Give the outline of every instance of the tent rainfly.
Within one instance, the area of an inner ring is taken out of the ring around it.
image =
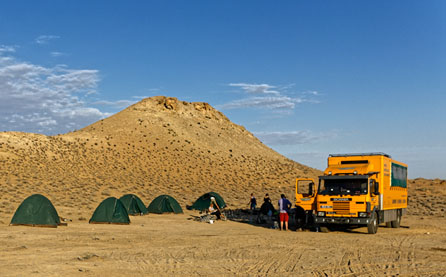
[[[177,214],[179,213],[183,213],[183,211],[181,207],[177,201],[172,197],[168,195],[160,195],[151,202],[147,209],[149,213],[155,213],[159,214],[166,213],[173,213]]]
[[[216,202],[221,209],[222,209],[227,206],[224,200],[218,193],[214,192],[210,192],[201,196],[196,200],[192,206],[190,206],[186,207],[190,210],[198,210],[203,211],[209,208],[211,201],[211,197],[214,197]]]
[[[139,215],[146,214],[148,213],[147,209],[141,199],[137,196],[133,194],[126,194],[119,199],[122,203],[127,211],[129,215]]]
[[[55,228],[59,225],[62,225],[58,214],[55,208],[49,199],[42,195],[38,194],[34,194],[25,199],[17,209],[11,221],[10,225],[22,225],[40,227],[51,227]]]
[[[100,203],[94,212],[89,222],[89,223],[94,224],[129,224],[130,220],[127,212],[124,206],[120,200],[114,197],[109,197]]]

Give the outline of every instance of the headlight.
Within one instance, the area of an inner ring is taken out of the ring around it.
[[[319,211],[317,215],[321,217],[324,217],[325,216],[325,212],[321,211]]]
[[[367,217],[367,213],[365,212],[359,212],[358,215],[360,217]]]

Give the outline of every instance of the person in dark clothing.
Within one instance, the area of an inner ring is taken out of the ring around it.
[[[260,209],[260,213],[265,215],[272,216],[274,214],[275,210],[275,209],[271,202],[266,201],[261,205]]]
[[[254,195],[253,194],[252,192],[251,195],[250,202],[247,204],[250,205],[250,209],[253,210],[255,210],[256,206],[256,199]]]
[[[266,193],[264,198],[264,202],[268,202],[271,203],[271,200],[268,193]]]
[[[259,213],[257,220],[258,224],[266,222],[267,223],[272,223],[272,217],[275,212],[275,209],[271,202],[271,201],[266,200],[268,201],[264,201],[260,208]]]

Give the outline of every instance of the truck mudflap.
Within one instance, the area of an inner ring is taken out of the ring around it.
[[[359,225],[366,225],[370,223],[371,218],[367,218],[349,217],[320,217],[316,216],[315,219],[315,223],[320,224],[338,224]]]

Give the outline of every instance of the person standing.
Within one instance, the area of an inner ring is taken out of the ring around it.
[[[284,194],[281,194],[281,198],[279,200],[279,209],[280,215],[279,213],[280,221],[280,229],[285,231],[288,230],[288,223],[289,219],[288,212],[292,205],[290,201],[287,199],[286,198]]]
[[[264,198],[264,202],[268,202],[271,203],[271,200],[268,193],[266,193]]]
[[[250,209],[253,210],[255,210],[256,206],[256,199],[254,195],[253,194],[252,192],[251,195],[250,202],[247,204],[250,205]]]

